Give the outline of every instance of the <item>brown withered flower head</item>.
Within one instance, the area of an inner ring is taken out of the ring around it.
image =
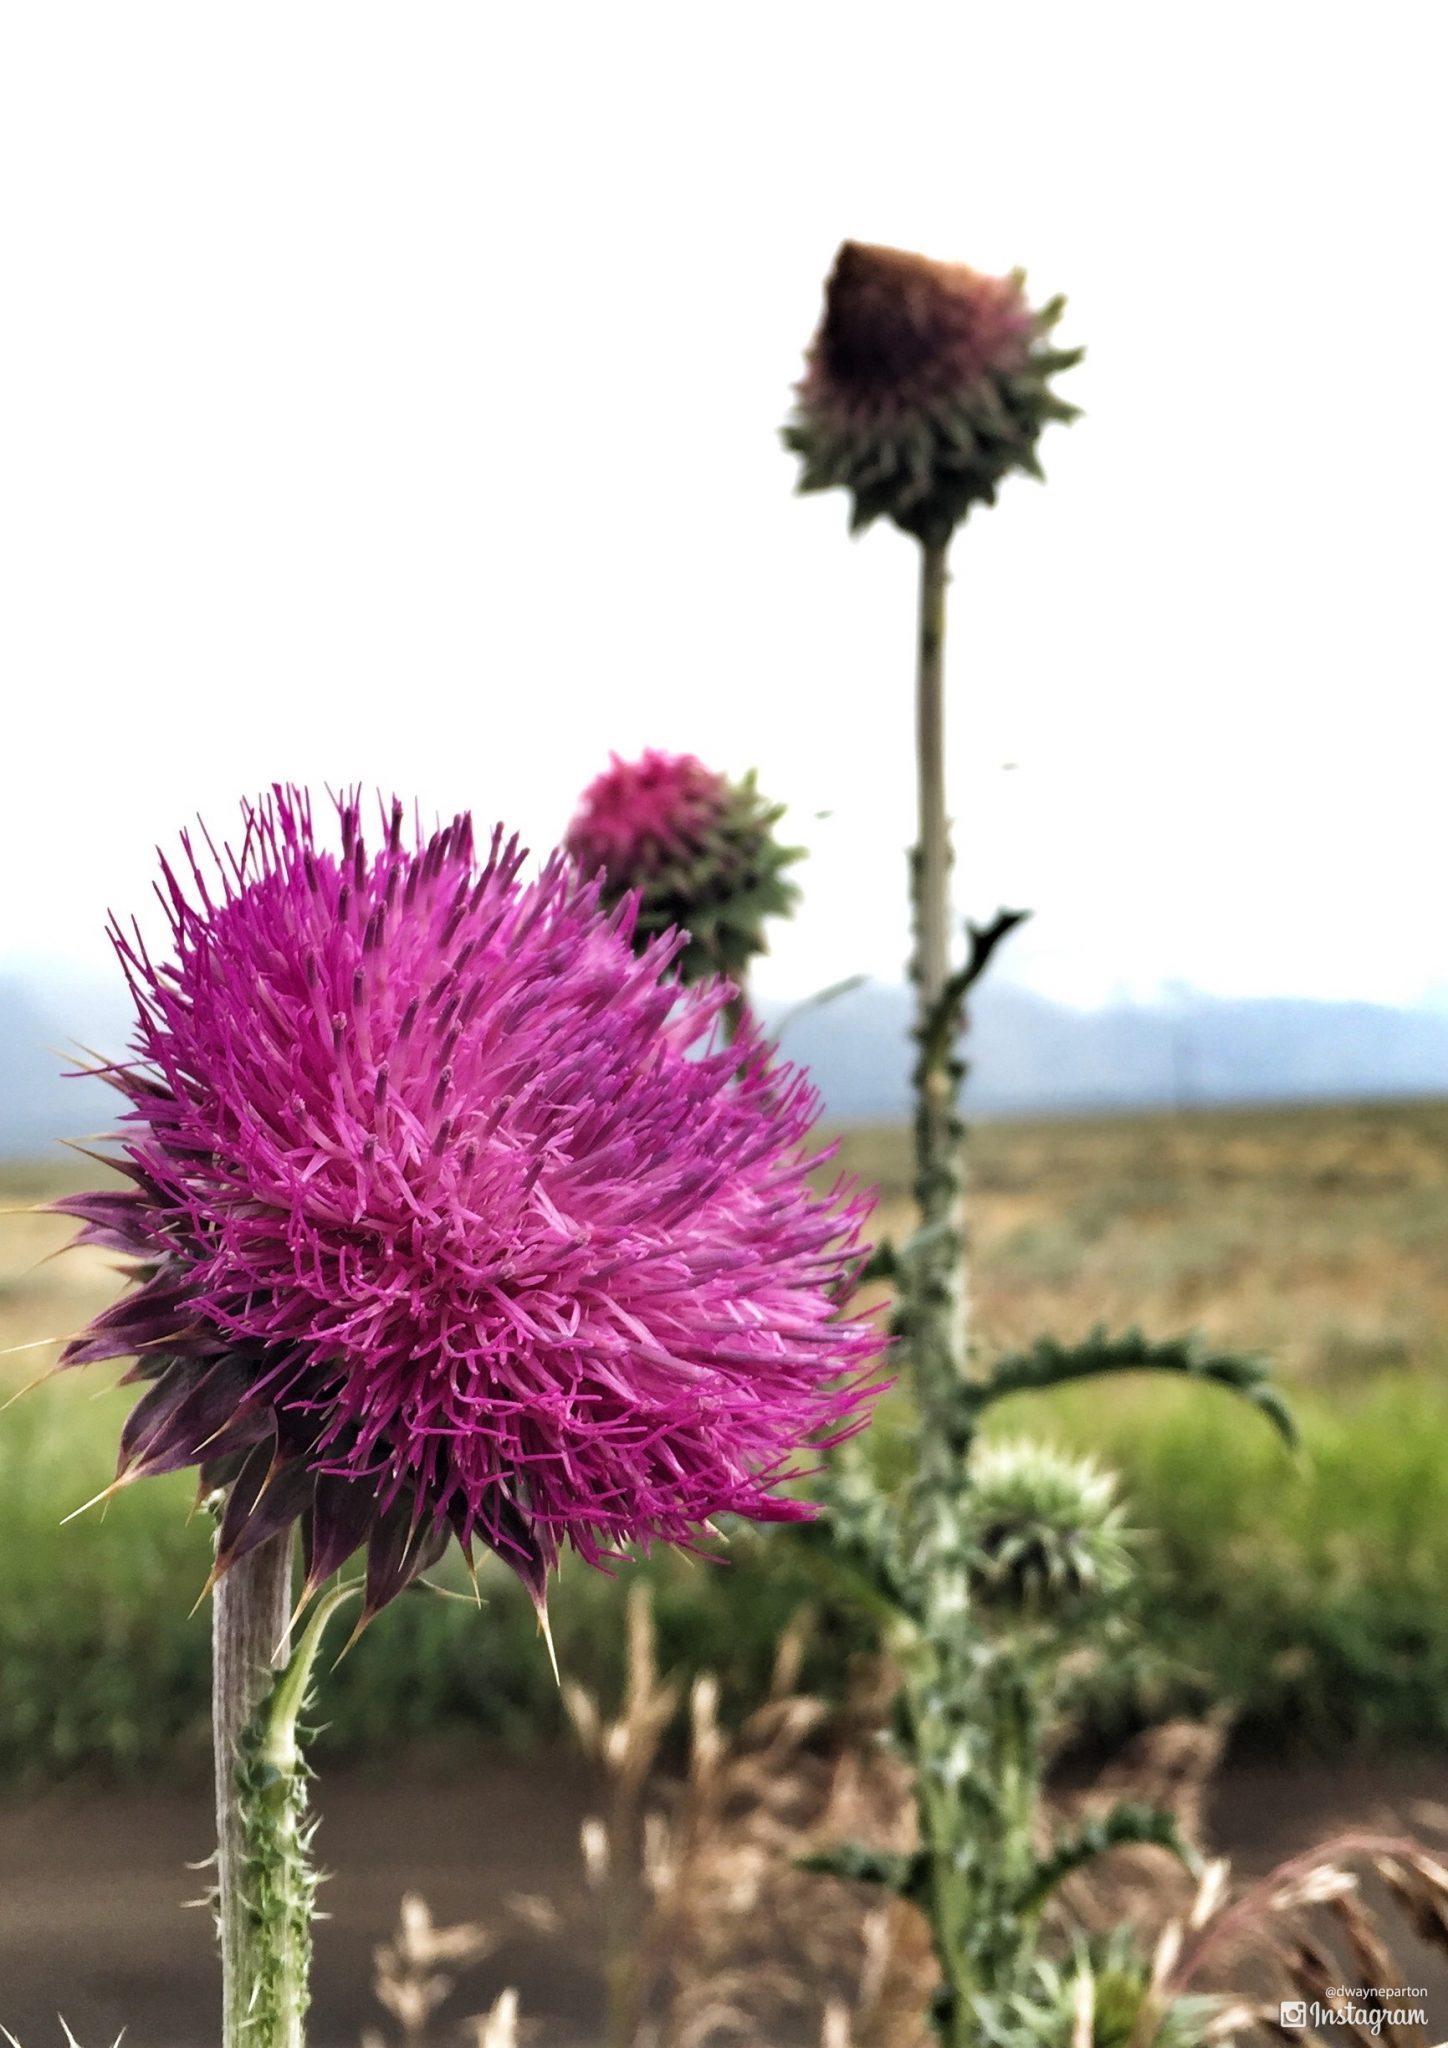
[[[1048,420],[1071,421],[1079,411],[1051,390],[1051,378],[1080,361],[1083,351],[1058,349],[1048,341],[1066,303],[1058,297],[1036,311],[1027,304],[1021,271],[1002,278],[890,248],[845,242],[827,283],[823,318],[808,353],[794,414],[784,430],[785,445],[802,458],[801,491],[845,487],[852,495],[851,530],[859,531],[883,515],[926,544],[943,544],[976,502],[993,503],[1000,481],[1015,469],[1041,477],[1035,446]]]

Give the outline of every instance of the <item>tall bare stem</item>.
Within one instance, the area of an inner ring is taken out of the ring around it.
[[[922,1015],[939,999],[949,974],[949,823],[946,805],[944,730],[944,646],[948,543],[921,543],[916,702],[918,805],[916,976]]]
[[[944,725],[944,652],[948,541],[921,543],[916,710],[918,785],[918,841],[913,858],[914,938],[913,977],[916,985],[918,1054],[915,1072],[915,1188],[923,1231],[912,1309],[911,1350],[928,1457],[953,1428],[954,1401],[967,1358],[966,1297],[964,1261],[962,1128],[958,1104],[960,1070],[952,1021],[941,1016],[951,982],[950,829],[946,796]]]

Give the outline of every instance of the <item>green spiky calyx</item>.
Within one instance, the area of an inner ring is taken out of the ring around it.
[[[741,783],[729,786],[729,803],[693,853],[664,869],[643,888],[638,929],[649,936],[678,926],[689,932],[689,944],[681,958],[680,977],[690,982],[719,972],[736,981],[743,977],[753,959],[768,948],[763,926],[769,918],[789,916],[800,893],[785,871],[803,856],[803,849],[778,844],[772,832],[786,807],[768,804],[758,793],[752,772]]]
[[[1121,1594],[1131,1578],[1132,1562],[1113,1479],[1090,1463],[1030,1442],[984,1446],[976,1456],[968,1505],[967,1550],[971,1588],[978,1605],[1056,1621],[1074,1618]]]
[[[779,844],[774,830],[785,809],[762,798],[752,772],[734,783],[690,757],[647,752],[635,763],[618,760],[586,791],[567,837],[567,849],[585,874],[602,874],[604,904],[611,906],[635,891],[639,900],[634,942],[640,947],[668,930],[683,930],[689,937],[676,970],[682,981],[694,982],[719,973],[740,982],[754,957],[766,949],[765,922],[793,911],[799,893],[786,871],[803,856],[803,849]]]
[[[1025,301],[1023,272],[999,279],[899,250],[846,242],[827,284],[824,317],[809,352],[794,414],[784,430],[785,445],[802,458],[801,491],[846,488],[852,497],[851,527],[857,532],[882,516],[929,545],[944,544],[975,503],[993,504],[1000,482],[1014,470],[1041,477],[1035,447],[1047,422],[1075,419],[1079,410],[1056,395],[1050,380],[1079,361],[1083,351],[1055,348],[1049,338],[1065,306],[1062,298],[1032,310]]]

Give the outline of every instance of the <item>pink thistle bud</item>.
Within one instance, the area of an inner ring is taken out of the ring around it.
[[[882,1340],[868,1320],[844,1313],[870,1202],[843,1185],[817,1192],[806,1142],[817,1098],[751,1029],[727,1052],[713,1031],[726,991],[683,988],[669,973],[681,938],[633,950],[631,905],[606,913],[596,886],[558,857],[524,881],[521,851],[498,830],[479,859],[466,816],[410,844],[394,804],[378,847],[365,843],[357,800],[339,802],[340,851],[318,845],[306,794],[281,788],[246,814],[242,846],[206,869],[185,842],[189,882],[163,864],[172,958],[154,961],[137,935],[111,933],[137,1003],[136,1056],[107,1075],[128,1103],[117,1165],[130,1186],[61,1200],[88,1240],[132,1255],[137,1286],[65,1349],[62,1366],[127,1355],[144,1390],[122,1433],[120,1478],[199,1465],[204,1488],[225,1486],[218,1568],[300,1521],[310,1590],[365,1543],[369,1615],[458,1540],[482,1539],[516,1570],[540,1605],[562,1543],[600,1564],[624,1543],[691,1542],[717,1513],[792,1520],[811,1511],[778,1491],[798,1460],[862,1426]]]
[[[998,278],[894,249],[846,242],[827,283],[824,315],[810,350],[784,443],[804,459],[799,488],[805,492],[841,486],[851,491],[853,531],[884,515],[926,543],[944,543],[976,502],[993,503],[1000,480],[1014,469],[1041,476],[1034,449],[1045,422],[1076,418],[1077,410],[1054,395],[1048,380],[1080,360],[1082,351],[1052,349],[1046,339],[1065,306],[1061,298],[1034,312],[1025,300],[1023,273]]]
[[[752,958],[765,950],[764,920],[791,912],[798,892],[782,873],[803,851],[779,845],[772,831],[785,807],[769,805],[759,794],[752,774],[734,784],[690,755],[674,756],[648,750],[637,762],[625,763],[615,754],[610,767],[584,793],[565,840],[566,849],[584,875],[599,877],[603,904],[610,909],[636,891],[639,901],[633,943],[642,946],[675,929],[689,935],[675,970],[686,983],[720,973],[740,982]]]

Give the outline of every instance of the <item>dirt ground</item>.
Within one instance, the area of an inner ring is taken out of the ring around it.
[[[461,1775],[416,1768],[391,1776],[336,1772],[319,1785],[320,1859],[332,1872],[317,1938],[312,2048],[356,2048],[368,2026],[396,2039],[369,1993],[372,1947],[391,1929],[403,1891],[420,1890],[440,1920],[495,1920],[503,1937],[495,1954],[473,1972],[440,2018],[449,2021],[484,2008],[501,1987],[514,1984],[545,2048],[592,2048],[601,2004],[595,1912],[576,1884],[578,1824],[588,1809],[589,1777],[572,1757],[516,1762],[494,1758]],[[186,1868],[206,1853],[209,1819],[205,1794],[83,1792],[72,1789],[0,1806],[0,2019],[26,2048],[59,2044],[61,2011],[85,2048],[107,2048],[123,2026],[129,2048],[208,2048],[215,2039],[216,1968],[208,1913],[181,1910],[205,1886],[205,1875]],[[1448,1758],[1384,1765],[1299,1768],[1233,1766],[1220,1780],[1212,1817],[1214,1843],[1242,1873],[1258,1872],[1338,1827],[1365,1824],[1405,1833],[1431,1803],[1448,1810]],[[566,1912],[563,1938],[535,1934],[508,1920],[506,1898],[513,1893],[551,1893]],[[1414,1956],[1429,1991],[1433,2039],[1448,2038],[1448,1977],[1440,1957]]]

